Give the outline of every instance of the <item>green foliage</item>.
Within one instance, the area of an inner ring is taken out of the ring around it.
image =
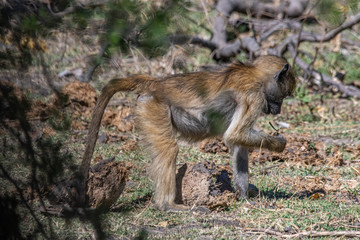
[[[317,6],[319,20],[320,19],[325,21],[332,26],[337,26],[341,24],[346,18],[348,14],[352,14],[357,12],[358,10],[358,5],[359,1],[357,0],[346,0],[342,1],[332,0],[319,0]]]
[[[324,19],[324,20],[333,25],[337,25],[342,24],[340,23],[344,21],[344,15],[337,5],[337,2],[339,1],[333,0],[321,0],[320,2],[319,0],[318,9],[320,18]]]
[[[67,0],[69,1],[51,1],[51,11],[48,5],[40,1],[31,1],[25,2],[16,0],[8,5],[0,9],[0,32],[1,36],[0,41],[4,41],[17,47],[17,49],[12,48],[0,51],[0,64],[7,67],[10,59],[10,65],[20,66],[25,69],[33,63],[32,59],[34,54],[39,50],[44,51],[39,39],[48,37],[51,31],[60,27],[65,28],[68,30],[81,31],[86,30],[92,23],[92,19],[99,18],[104,21],[104,32],[99,33],[101,41],[111,49],[120,49],[122,53],[127,53],[132,46],[140,49],[147,55],[151,57],[163,54],[170,44],[168,36],[175,32],[178,24],[173,18],[180,19],[185,11],[183,7],[184,3],[180,4],[181,0],[170,1],[159,7],[150,1],[116,0],[110,1],[99,7],[75,7],[75,11],[66,14],[62,17],[53,14],[53,12],[60,13],[69,7],[79,5],[79,1]],[[101,63],[101,59],[94,59],[98,64]]]
[[[236,25],[238,26],[227,26],[226,33],[226,37],[227,37],[226,41],[232,41],[238,38],[238,35],[242,33],[247,32],[249,31],[249,27],[248,24],[244,23],[240,23]]]
[[[330,70],[337,71],[344,71],[345,73],[345,82],[359,81],[360,77],[360,57],[356,55],[354,55],[344,56],[343,54],[336,52],[329,52],[324,55],[324,60],[318,69],[319,69],[319,71],[328,75],[332,74]],[[343,63],[340,66],[339,62]]]
[[[355,13],[358,12],[359,9],[358,8],[359,0],[348,0],[349,8],[350,6],[351,11]]]
[[[35,33],[39,28],[40,30],[40,25],[35,16],[34,15],[30,15],[30,16],[24,18],[22,24],[20,25],[20,29],[22,33],[27,34],[31,34]]]
[[[295,92],[295,98],[301,101],[302,103],[307,104],[311,102],[311,99],[308,93],[308,89],[306,88],[306,84],[305,83],[301,84],[302,85],[296,87]]]
[[[79,11],[75,12],[72,16],[71,21],[75,24],[73,27],[78,30],[84,30],[89,25],[89,21],[93,18],[94,13],[92,10],[88,9],[80,9]]]
[[[151,6],[147,6],[146,3],[128,0],[120,0],[122,1],[110,2],[108,6],[108,12],[106,12],[106,26],[107,30],[104,38],[110,45],[110,47],[119,47],[124,53],[128,52],[130,46],[136,47],[144,51],[147,55],[152,56],[163,54],[169,45],[168,37],[171,32],[170,24],[172,23],[171,19],[176,12],[177,17],[183,12],[183,8],[178,3],[179,1],[170,2],[169,5],[159,9]]]
[[[248,60],[246,53],[242,52],[241,51],[238,55],[237,53],[236,59],[241,62],[247,62]]]

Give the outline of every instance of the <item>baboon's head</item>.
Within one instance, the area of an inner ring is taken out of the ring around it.
[[[292,94],[296,86],[296,80],[293,72],[288,62],[282,58],[274,56],[263,56],[254,61],[254,66],[262,69],[259,69],[265,73],[266,79],[264,83],[264,99],[265,97],[264,105],[262,109],[265,114],[273,114],[275,115],[280,113],[283,99]]]

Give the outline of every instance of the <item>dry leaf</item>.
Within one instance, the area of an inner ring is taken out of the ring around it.
[[[43,136],[47,138],[50,137],[54,136],[56,133],[56,132],[53,128],[47,127],[46,127],[42,129]]]
[[[83,123],[82,121],[77,120],[73,120],[71,123],[71,129],[76,130],[86,130],[87,128]]]
[[[308,198],[311,200],[317,200],[325,196],[323,195],[325,194],[317,192],[313,194]]]
[[[133,115],[132,110],[130,107],[120,106],[115,109],[106,109],[102,122],[102,124],[107,125],[114,126],[116,127],[118,131],[125,132],[133,131],[135,128],[135,123]]]
[[[167,221],[162,221],[164,222],[160,222],[159,221],[158,226],[166,228],[169,224],[169,222]]]
[[[137,141],[135,140],[129,140],[125,142],[119,149],[121,151],[127,152],[136,150],[137,148]]]

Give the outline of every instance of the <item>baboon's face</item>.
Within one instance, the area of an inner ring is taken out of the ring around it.
[[[275,115],[280,113],[281,112],[281,108],[283,100],[284,99],[276,99],[268,98],[266,99],[267,103],[267,107],[264,109],[264,113],[267,114],[271,114]]]
[[[283,99],[292,94],[294,90],[295,86],[295,78],[292,72],[288,63],[286,63],[280,71],[276,72],[273,78],[269,82],[266,87],[265,92],[265,96],[266,104],[264,104],[263,111],[266,114],[271,114],[275,115],[281,113],[281,108],[283,101]]]

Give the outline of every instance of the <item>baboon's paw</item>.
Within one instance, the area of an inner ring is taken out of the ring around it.
[[[178,212],[187,211],[191,210],[190,207],[182,204],[174,204],[176,203],[168,204],[162,204],[160,205],[155,203],[154,206],[156,208],[161,211],[172,212]]]
[[[167,205],[165,210],[168,212],[176,212],[189,211],[190,209],[190,207],[182,204],[169,204]]]

